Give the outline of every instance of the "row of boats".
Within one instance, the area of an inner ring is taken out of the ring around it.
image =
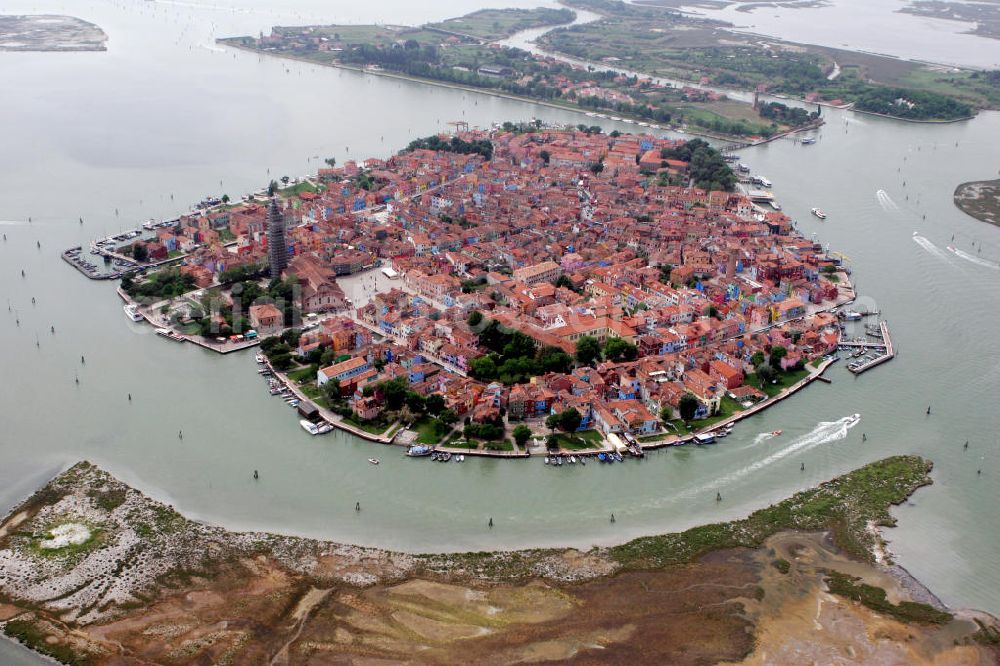
[[[447,462],[453,459],[457,462],[465,462],[465,455],[461,454],[454,454],[450,452],[433,450],[433,447],[425,445],[414,445],[407,448],[406,455],[410,457],[430,457],[432,461],[443,462]]]

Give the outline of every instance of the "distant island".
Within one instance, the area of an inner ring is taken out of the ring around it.
[[[700,133],[752,141],[771,138],[792,130],[820,125],[819,112],[773,103],[757,106],[730,98],[719,92],[693,86],[676,86],[633,75],[626,75],[611,68],[599,68],[549,55],[536,55],[498,41],[526,28],[567,25],[576,17],[574,11],[563,9],[484,10],[442,22],[418,26],[332,25],[325,26],[273,27],[271,34],[220,39],[222,44],[378,74],[411,78],[527,99],[549,105],[582,110],[592,117],[607,118],[653,127],[688,128]]]
[[[931,463],[913,455],[877,461],[741,519],[584,551],[562,548],[487,553],[410,554],[265,533],[236,533],[188,519],[86,462],[72,466],[16,509],[0,524],[0,626],[6,635],[63,663],[90,666],[129,663],[214,664],[327,664],[330,658],[416,663],[519,663],[580,658],[599,663],[668,663],[680,666],[709,663],[802,664],[837,653],[880,658],[878,663],[995,664],[1000,636],[996,619],[983,612],[950,610],[902,569],[890,563],[877,527],[894,525],[890,509],[930,482]]]
[[[976,181],[964,183],[957,187],[954,194],[954,202],[957,207],[967,214],[981,221],[1000,226],[1000,179],[985,181]]]
[[[1000,88],[986,78],[986,73],[938,67],[876,55],[796,43],[732,31],[732,24],[684,14],[671,7],[626,3],[615,0],[564,0],[565,5],[602,14],[601,20],[552,30],[538,41],[546,50],[580,59],[700,84],[777,94],[834,106],[852,106],[858,110],[909,120],[936,121],[970,118],[976,108],[1000,107]]]
[[[0,51],[105,51],[108,38],[101,28],[96,25],[75,17],[59,15],[0,15]]]

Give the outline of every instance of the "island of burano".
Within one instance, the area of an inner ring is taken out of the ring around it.
[[[295,0],[286,8],[247,3],[105,2],[67,16],[59,2],[16,0],[0,19],[0,78],[10,77],[10,102],[0,113],[11,163],[0,167],[0,279],[8,309],[1,336],[3,434],[0,443],[0,664],[73,666],[374,664],[1000,665],[999,488],[997,301],[1000,250],[995,173],[1000,152],[1000,15],[987,2],[795,3],[569,0],[493,8],[468,0],[444,7]]]

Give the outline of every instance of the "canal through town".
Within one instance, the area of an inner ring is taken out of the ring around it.
[[[889,320],[899,358],[859,378],[834,365],[831,385],[816,383],[790,400],[738,425],[733,435],[715,446],[668,449],[625,464],[547,467],[538,459],[437,464],[340,434],[309,438],[291,409],[269,396],[249,353],[222,356],[162,339],[125,319],[113,284],[87,281],[58,257],[61,249],[156,218],[177,214],[208,194],[242,195],[276,177],[314,172],[329,155],[343,160],[388,155],[415,137],[446,129],[453,119],[479,124],[536,117],[555,122],[595,122],[580,114],[484,95],[259,56],[217,47],[212,36],[253,33],[273,24],[390,20],[401,24],[457,15],[484,4],[453,2],[417,7],[401,1],[340,10],[312,0],[280,13],[261,2],[232,4],[90,2],[81,8],[63,0],[13,0],[12,13],[67,13],[99,23],[111,37],[108,53],[0,53],[0,74],[8,103],[0,106],[0,124],[5,130],[0,168],[0,250],[0,322],[0,505],[5,511],[67,465],[87,458],[192,517],[243,530],[265,530],[415,551],[605,544],[738,516],[887,454],[919,453],[935,460],[934,483],[896,511],[900,526],[887,534],[898,560],[947,602],[1000,612],[1000,412],[1000,308],[1000,230],[967,217],[951,204],[955,184],[995,176],[1000,148],[1000,113],[984,113],[970,122],[939,126],[906,124],[829,109],[815,146],[782,140],[744,152],[742,159],[773,182],[775,195],[803,232],[847,256],[862,295]],[[808,214],[814,205],[829,212],[823,223]],[[606,130],[636,127],[601,121]]]

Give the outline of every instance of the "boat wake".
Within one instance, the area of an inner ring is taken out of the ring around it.
[[[996,270],[1000,270],[1000,263],[970,254],[962,250],[949,246],[948,248],[952,253],[961,258],[974,264]]]
[[[948,262],[948,258],[946,253],[935,245],[928,239],[922,236],[918,232],[914,232],[912,237],[915,242],[931,254]]]
[[[859,423],[861,418],[860,414],[855,414],[830,422],[820,422],[813,430],[806,434],[796,438],[785,447],[778,450],[773,453],[742,468],[721,477],[717,481],[718,485],[722,486],[739,480],[759,470],[767,467],[793,454],[805,452],[823,444],[845,439],[849,430]],[[761,433],[758,438],[772,433]]]
[[[876,193],[876,197],[881,207],[887,212],[899,212],[899,207],[892,199],[885,190],[879,189]]]
[[[760,433],[756,435],[753,441],[753,444],[756,445],[760,444],[768,440],[773,439],[776,435],[772,432],[767,432],[765,433]]]

